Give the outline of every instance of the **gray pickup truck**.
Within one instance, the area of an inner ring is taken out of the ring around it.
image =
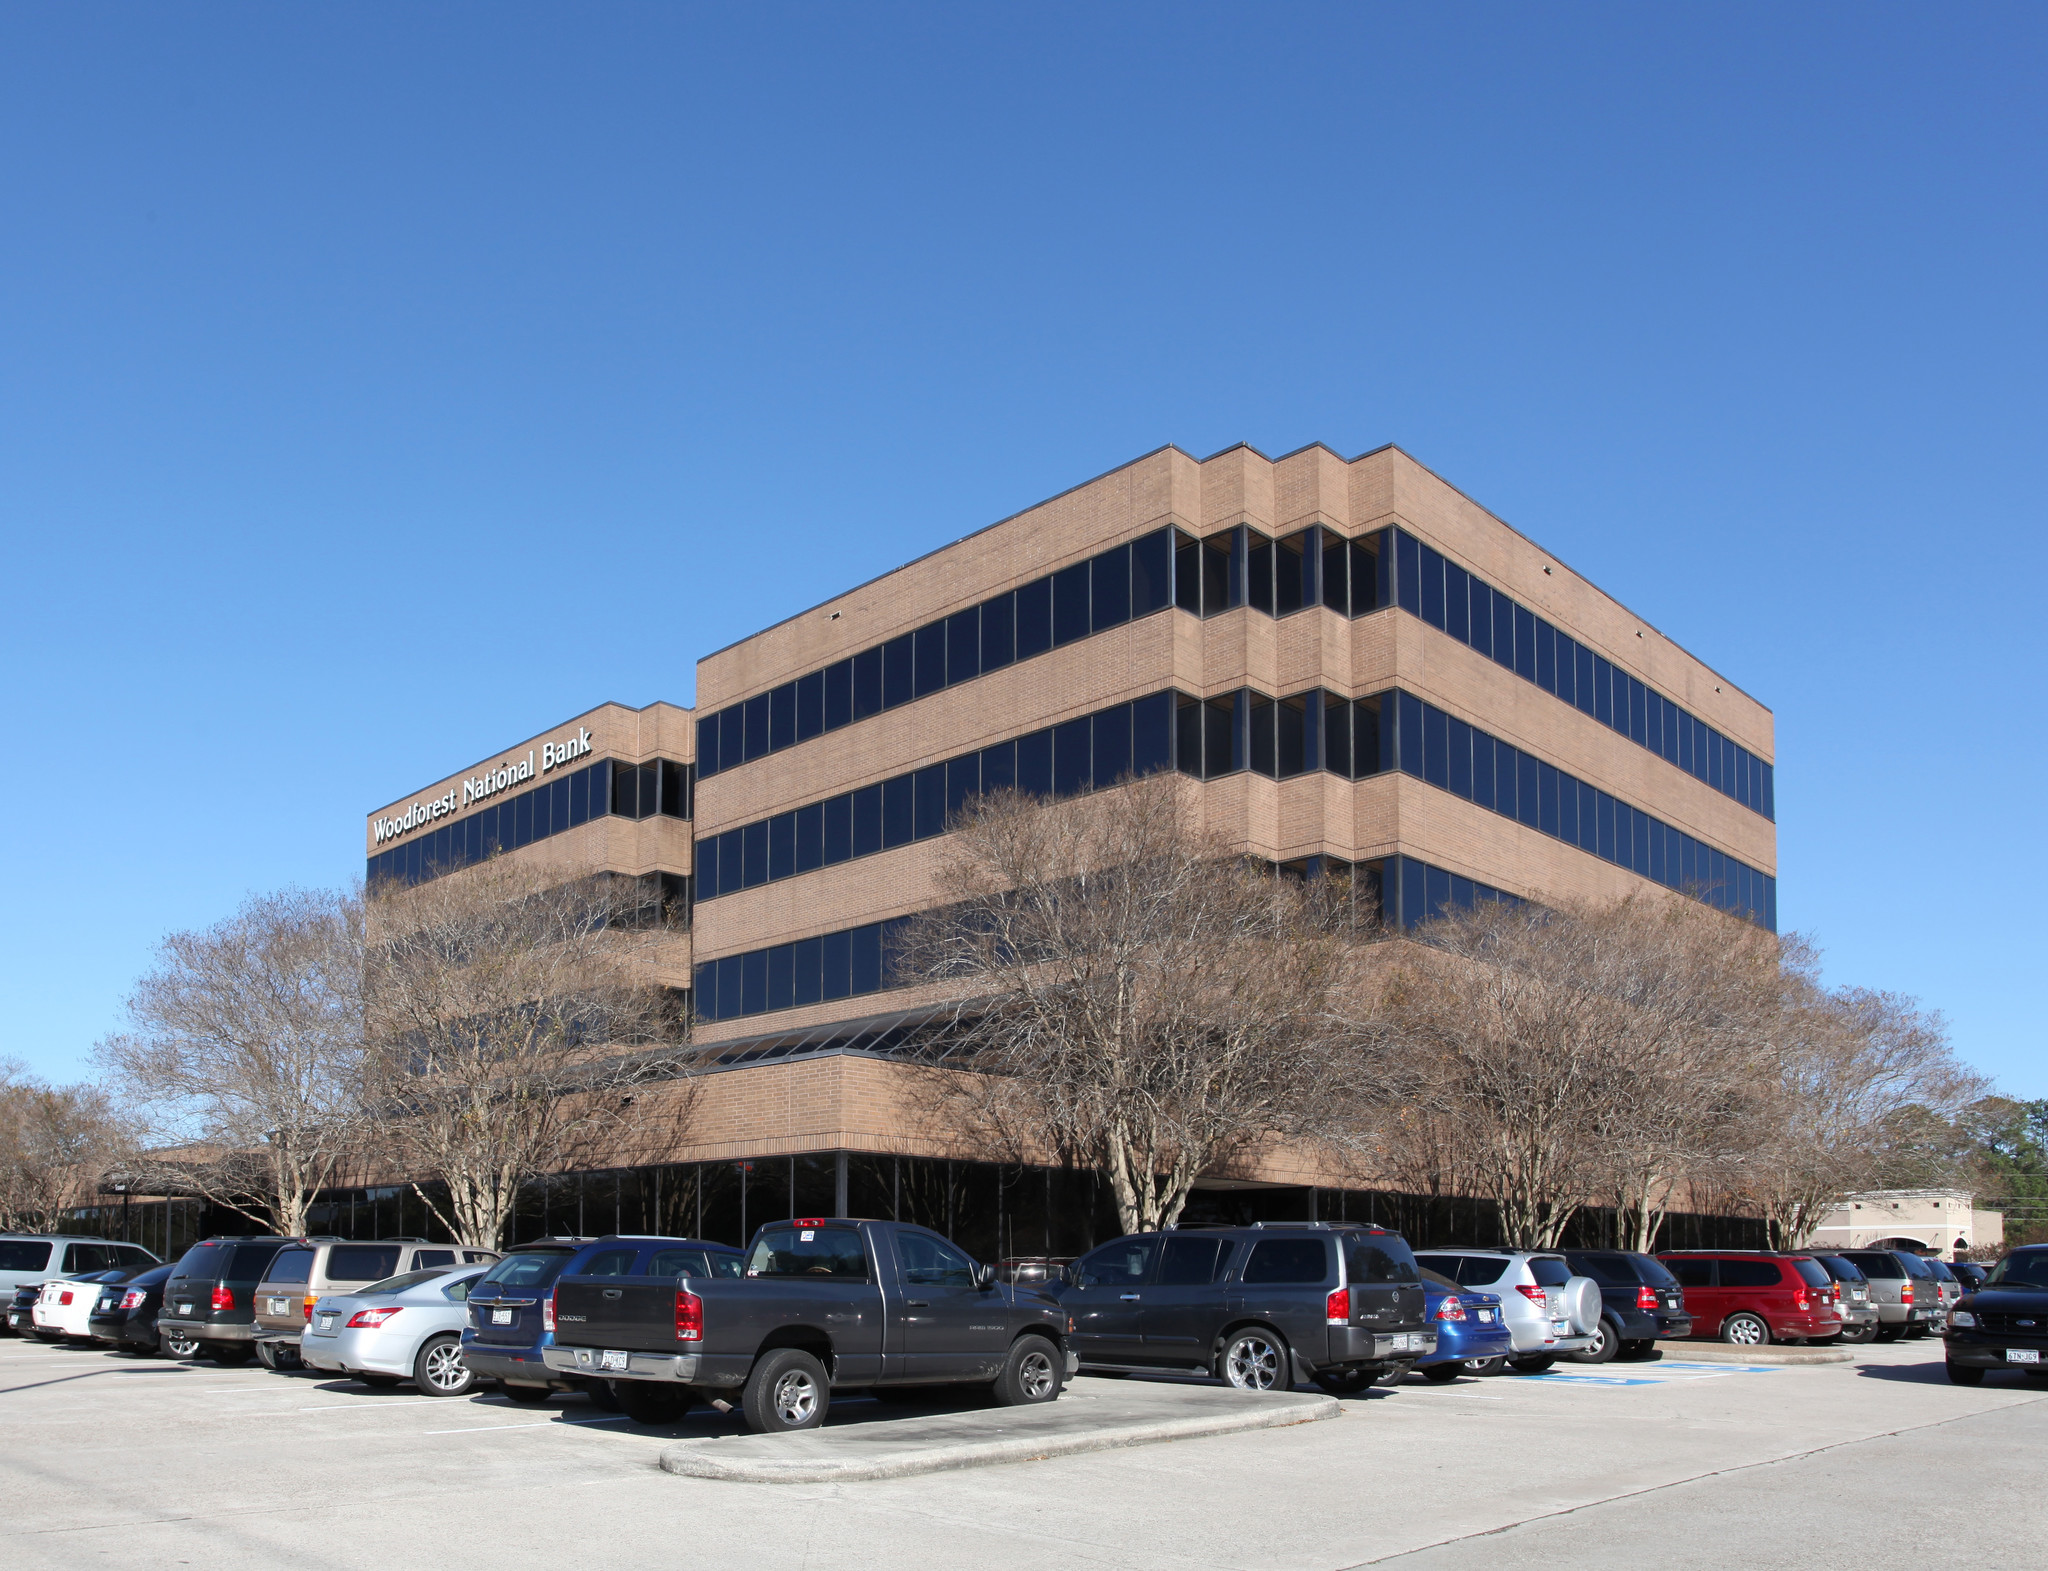
[[[1078,1365],[1068,1345],[1070,1321],[1056,1297],[1031,1284],[998,1284],[993,1273],[936,1232],[908,1224],[861,1220],[799,1219],[765,1225],[753,1236],[742,1279],[562,1276],[553,1289],[554,1344],[542,1353],[547,1367],[568,1377],[609,1378],[626,1414],[643,1422],[672,1422],[700,1399],[730,1409],[734,1392],[749,1427],[765,1433],[809,1428],[823,1422],[833,1388],[868,1388],[887,1400],[912,1387],[981,1384],[1003,1405],[1054,1401]]]

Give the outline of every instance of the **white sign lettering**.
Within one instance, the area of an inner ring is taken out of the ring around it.
[[[544,742],[538,755],[530,749],[524,757],[508,759],[435,798],[413,802],[400,814],[372,819],[373,842],[380,845],[534,779],[537,773],[546,773],[591,754],[595,746],[588,730],[580,727],[576,735],[565,740]]]

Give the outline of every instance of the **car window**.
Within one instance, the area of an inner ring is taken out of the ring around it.
[[[1459,1286],[1454,1280],[1425,1267],[1420,1270],[1420,1277],[1425,1284],[1447,1292],[1456,1291]]]
[[[110,1246],[113,1257],[117,1263],[132,1265],[139,1267],[150,1267],[159,1263],[151,1252],[137,1246],[127,1245]]]
[[[1191,1237],[1175,1236],[1165,1240],[1158,1277],[1159,1285],[1205,1285],[1215,1280],[1224,1240],[1216,1237]]]
[[[378,1281],[391,1275],[398,1266],[399,1247],[394,1245],[337,1245],[330,1250],[325,1268],[326,1279],[332,1283],[366,1283]]]
[[[288,1249],[279,1252],[267,1270],[265,1280],[276,1283],[304,1283],[309,1281],[311,1269],[315,1256],[313,1251],[301,1249]]]
[[[1823,1287],[1830,1285],[1830,1279],[1825,1269],[1816,1261],[1809,1259],[1797,1259],[1789,1262],[1800,1278],[1809,1285]]]
[[[1498,1282],[1507,1272],[1510,1262],[1503,1256],[1432,1254],[1417,1255],[1418,1263],[1451,1277],[1461,1285],[1484,1287]]]
[[[2048,1288],[2048,1251],[2020,1251],[2009,1255],[1994,1266],[1987,1281],[1987,1286]]]
[[[922,1234],[907,1233],[898,1235],[898,1248],[906,1285],[968,1287],[974,1284],[974,1262],[963,1252],[939,1239]]]
[[[110,1264],[109,1251],[103,1246],[91,1244],[72,1244],[69,1249],[65,1270],[70,1275],[79,1275],[108,1269]]]
[[[239,1244],[234,1247],[227,1273],[227,1280],[237,1281],[259,1282],[281,1247],[276,1243]]]
[[[1780,1285],[1782,1278],[1777,1262],[1770,1260],[1744,1259],[1721,1259],[1719,1263],[1719,1285],[1723,1287],[1761,1287]]]
[[[42,1271],[48,1268],[52,1246],[45,1242],[6,1240],[0,1242],[0,1271]]]
[[[1245,1284],[1292,1285],[1322,1284],[1330,1273],[1328,1253],[1323,1239],[1268,1239],[1257,1242],[1253,1247],[1242,1274]]]
[[[448,1284],[442,1291],[442,1296],[452,1302],[464,1302],[477,1278],[465,1276]]]
[[[636,1246],[602,1248],[592,1254],[575,1270],[578,1276],[614,1277],[635,1275],[640,1252]]]
[[[510,1289],[527,1288],[545,1288],[553,1284],[572,1255],[570,1250],[548,1250],[509,1254],[495,1263],[478,1284]]]
[[[1921,1280],[1931,1280],[1933,1275],[1924,1259],[1916,1255],[1901,1253],[1898,1257],[1908,1275]]]
[[[423,1269],[435,1266],[448,1266],[456,1263],[456,1252],[451,1249],[424,1249],[415,1251],[412,1262],[413,1269]]]
[[[1591,1278],[1603,1286],[1633,1287],[1637,1285],[1638,1279],[1633,1260],[1628,1256],[1616,1254],[1574,1253],[1565,1257],[1573,1271]]]
[[[1907,1274],[1889,1252],[1858,1252],[1849,1254],[1844,1257],[1857,1266],[1868,1280],[1900,1280]]]
[[[1814,1257],[1835,1281],[1855,1283],[1866,1281],[1862,1271],[1850,1260],[1839,1256]]]
[[[180,1277],[199,1278],[209,1278],[215,1276],[220,1262],[227,1252],[226,1245],[203,1244],[194,1247],[186,1252],[177,1263],[175,1274]]]
[[[1693,1259],[1677,1259],[1664,1262],[1682,1287],[1706,1287],[1714,1284],[1714,1264],[1713,1260]]]
[[[388,1278],[353,1290],[352,1296],[366,1297],[399,1293],[446,1275],[446,1267],[409,1272]]]
[[[1555,1257],[1533,1257],[1528,1263],[1535,1284],[1545,1286],[1566,1286],[1571,1279],[1572,1271],[1566,1261]]]
[[[653,1252],[647,1274],[655,1276],[703,1276],[708,1275],[704,1251],[700,1250],[670,1248]]]
[[[491,1252],[478,1250],[464,1250],[463,1255],[464,1263],[486,1263],[492,1261],[494,1257]]]
[[[735,1253],[714,1250],[706,1252],[710,1276],[724,1278],[739,1278],[743,1275],[744,1257]]]
[[[1955,1282],[1959,1280],[1943,1261],[1929,1260],[1924,1262],[1929,1269],[1929,1274],[1939,1281]]]
[[[846,1280],[867,1280],[868,1272],[865,1250],[858,1233],[852,1228],[828,1227],[802,1228],[791,1225],[766,1228],[756,1240],[746,1266],[747,1277],[769,1276],[818,1277]]]
[[[1344,1240],[1347,1280],[1354,1283],[1413,1283],[1419,1280],[1418,1266],[1405,1241],[1392,1235],[1372,1235],[1350,1234]]]
[[[1151,1282],[1160,1251],[1161,1240],[1156,1236],[1136,1235],[1119,1239],[1089,1254],[1075,1265],[1076,1279],[1079,1285],[1123,1287],[1143,1285]]]

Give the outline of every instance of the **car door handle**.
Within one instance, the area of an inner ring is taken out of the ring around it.
[[[602,1297],[608,1300],[618,1299],[622,1297],[622,1289],[604,1289],[602,1292]]]
[[[1140,1295],[1135,1293],[1118,1295],[1120,1301],[1139,1301]]]
[[[906,1307],[916,1308],[929,1307],[929,1301],[917,1300],[905,1300]]]

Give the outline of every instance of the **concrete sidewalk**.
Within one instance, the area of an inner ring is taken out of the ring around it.
[[[1250,1393],[1219,1386],[1080,1379],[1055,1402],[1040,1407],[870,1410],[859,1420],[791,1434],[711,1436],[672,1445],[662,1452],[660,1465],[671,1473],[698,1478],[757,1483],[817,1483],[887,1479],[1307,1423],[1341,1416],[1341,1404],[1331,1396],[1304,1392]]]

